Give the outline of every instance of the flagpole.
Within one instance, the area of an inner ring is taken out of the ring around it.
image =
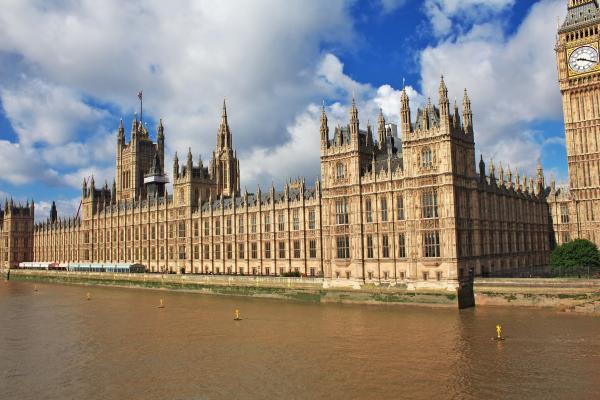
[[[143,128],[142,120],[143,122],[143,91],[144,90],[140,91],[140,97],[139,95],[140,103],[140,123],[142,126]]]

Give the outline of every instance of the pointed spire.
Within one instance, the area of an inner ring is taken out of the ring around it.
[[[538,196],[542,195],[544,192],[544,188],[545,184],[544,180],[543,169],[541,164],[541,160],[538,158],[537,168],[536,173],[535,191]]]
[[[444,80],[444,78],[442,74],[441,76],[439,88],[439,92],[438,90],[439,95],[440,105],[443,101],[446,102],[448,101],[448,90]]]
[[[366,142],[366,146],[369,148],[372,148],[373,146],[373,136],[372,127],[370,123],[370,119],[368,119],[367,124]]]
[[[138,126],[138,122],[137,113],[134,113],[134,118],[132,122],[131,138],[133,139],[137,137],[137,132],[139,128]]]
[[[379,109],[378,122],[377,132],[378,134],[378,144],[380,149],[382,149],[385,145],[386,141],[385,139],[386,135],[385,120],[382,110],[382,108]]]
[[[322,105],[320,126],[321,142],[321,146],[328,146],[329,141],[329,137],[328,135],[329,131],[328,124],[328,119],[326,114],[325,105],[325,100],[323,100],[323,105]]]
[[[177,179],[179,176],[179,164],[178,153],[176,152],[174,157],[173,166],[173,179]]]
[[[354,96],[353,95],[351,108],[350,113],[350,121],[349,126],[350,130],[351,142],[355,143],[355,146],[359,144],[358,136],[359,138],[359,126],[358,111],[356,105]]]
[[[483,159],[483,155],[481,153],[479,165],[480,181],[483,182],[485,181],[486,175],[486,168],[485,163]]]
[[[221,149],[232,148],[230,129],[228,123],[226,104],[226,99],[224,99],[223,102],[221,121],[218,132],[217,143],[217,147]]]
[[[120,120],[118,131],[117,139],[119,144],[124,144],[125,140],[125,131],[122,117]]]
[[[400,109],[402,129],[402,134],[407,134],[412,131],[411,120],[411,115],[410,111],[409,98],[407,94],[404,79],[403,81],[403,87],[400,100],[401,106],[400,104]]]
[[[471,102],[466,88],[464,89],[463,104],[463,118],[464,130],[466,134],[471,134],[473,131],[473,126],[471,106]]]
[[[350,123],[358,122],[358,111],[356,105],[354,96],[353,95],[350,113]]]
[[[163,120],[164,119],[160,118],[157,130],[157,138],[159,141],[164,140],[164,129]]]

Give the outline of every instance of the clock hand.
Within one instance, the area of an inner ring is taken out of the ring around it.
[[[595,61],[583,58],[577,58],[576,61],[580,61],[591,62],[595,62]]]

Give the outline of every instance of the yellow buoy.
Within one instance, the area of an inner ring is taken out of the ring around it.
[[[234,320],[238,321],[241,320],[240,313],[239,309],[235,309],[234,316]]]
[[[496,332],[497,336],[494,339],[494,340],[499,341],[505,340],[504,336],[503,338],[502,335],[502,328],[500,324],[497,324],[496,327]]]
[[[86,294],[86,298],[88,301],[91,300],[91,295],[88,291]]]
[[[38,291],[38,287],[36,284],[34,287],[34,292],[37,292]]]
[[[164,301],[161,297],[160,302],[160,303],[158,307],[159,308],[165,308],[164,303]]]

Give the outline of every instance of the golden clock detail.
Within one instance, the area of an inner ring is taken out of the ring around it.
[[[570,55],[568,63],[571,70],[576,73],[583,73],[588,72],[598,65],[599,57],[597,49],[591,46],[582,46],[575,49]]]

